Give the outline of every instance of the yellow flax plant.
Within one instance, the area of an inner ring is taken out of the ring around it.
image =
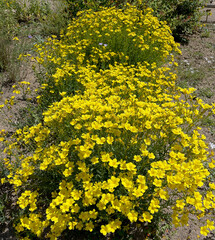
[[[95,67],[96,71],[108,69],[116,63],[121,63],[127,65],[135,65],[139,64],[148,65],[149,69],[163,66],[168,61],[174,65],[174,60],[173,53],[179,53],[178,44],[174,42],[170,29],[164,22],[159,22],[157,18],[153,16],[153,10],[148,8],[143,11],[137,9],[135,6],[127,5],[126,9],[106,8],[102,8],[96,12],[88,10],[77,13],[78,17],[73,19],[72,23],[68,27],[67,31],[62,34],[60,40],[55,36],[51,36],[44,44],[36,45],[36,49],[38,56],[34,58],[36,62],[44,67],[47,70],[41,74],[40,81],[44,95],[40,100],[44,107],[47,106],[54,101],[58,101],[62,99],[61,92],[67,92],[67,95],[74,94],[79,90],[83,90],[76,80],[76,72],[80,67],[89,65]]]
[[[12,139],[18,145],[28,146],[34,143],[34,149],[29,156],[22,158],[22,162],[18,167],[14,168],[15,163],[5,163],[10,172],[6,180],[22,191],[17,203],[23,212],[16,226],[16,230],[23,236],[45,237],[49,239],[56,239],[66,232],[70,237],[74,232],[89,231],[89,240],[95,233],[102,238],[110,233],[113,238],[123,234],[125,240],[128,235],[125,230],[128,223],[143,223],[157,229],[159,222],[163,217],[166,207],[170,206],[173,210],[172,221],[176,227],[187,225],[190,212],[200,219],[207,213],[214,210],[214,184],[209,184],[210,170],[214,168],[214,161],[205,141],[205,136],[199,133],[199,127],[195,123],[208,111],[214,114],[214,106],[205,104],[201,101],[188,103],[181,98],[182,94],[188,98],[192,97],[193,89],[184,90],[175,87],[173,74],[167,74],[164,67],[146,72],[146,68],[141,65],[135,67],[118,64],[107,69],[98,71],[91,67],[80,67],[78,81],[84,85],[86,91],[69,96],[63,96],[59,102],[54,102],[43,114],[43,121],[37,125],[18,130]],[[208,220],[207,226],[202,226],[201,231],[202,235],[213,229],[213,222]],[[4,152],[9,153],[13,145],[8,145]],[[200,189],[204,186],[208,187],[204,193]]]

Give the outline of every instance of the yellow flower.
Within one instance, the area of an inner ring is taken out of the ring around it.
[[[110,136],[107,137],[107,142],[108,144],[112,144],[114,140],[114,138]]]
[[[132,171],[136,172],[136,165],[130,162],[126,164],[126,167],[128,171]]]
[[[158,187],[161,187],[162,185],[162,181],[158,179],[155,179],[153,182],[154,185]]]
[[[150,223],[153,218],[153,214],[152,216],[149,212],[144,212],[139,220],[142,222],[149,222]]]
[[[177,200],[176,202],[176,206],[181,209],[183,209],[185,205],[185,204],[184,200]]]
[[[138,198],[139,197],[143,195],[143,192],[141,188],[134,188],[132,194],[133,195]]]
[[[87,223],[86,222],[85,230],[92,232],[94,228],[94,224],[91,222]]]
[[[107,226],[103,225],[102,224],[100,232],[105,236],[110,232],[112,231],[112,228],[110,226],[106,225]]]
[[[159,200],[154,198],[154,199],[151,200],[149,208],[148,207],[149,212],[153,214],[153,213],[158,212],[158,210],[160,207],[159,202],[160,204]]]
[[[126,178],[121,178],[122,185],[127,189],[129,190],[133,188],[133,182]]]
[[[200,233],[205,236],[207,236],[209,232],[208,228],[206,227],[208,226],[204,226],[202,227],[201,228]]]
[[[102,162],[109,162],[111,160],[110,155],[111,154],[106,153],[108,154],[103,154],[101,157]]]
[[[140,155],[136,155],[135,154],[134,159],[136,162],[140,162],[142,159]]]
[[[159,195],[161,199],[168,200],[169,197],[168,192],[162,189],[159,190]]]
[[[120,163],[120,161],[119,163],[115,157],[112,161],[112,159],[109,160],[109,166],[114,167],[112,168],[117,168]]]
[[[148,156],[150,159],[155,159],[155,155],[153,153],[149,153]]]
[[[214,230],[215,229],[214,224],[214,222],[207,219],[207,228],[211,229],[209,230]]]
[[[96,139],[96,143],[101,145],[105,143],[106,140],[103,136],[102,138],[98,138]]]
[[[144,139],[144,141],[146,145],[150,145],[151,144],[151,140],[147,138],[148,139]]]
[[[93,164],[95,164],[99,163],[99,158],[97,157],[93,157],[91,160]]]
[[[129,212],[127,216],[130,221],[132,222],[136,222],[138,217],[138,213],[133,210],[130,212]]]
[[[19,38],[18,37],[14,37],[13,40],[15,41],[19,41]]]

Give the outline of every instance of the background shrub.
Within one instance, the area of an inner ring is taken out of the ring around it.
[[[155,10],[155,15],[161,20],[166,21],[169,26],[170,26],[176,41],[181,41],[183,36],[186,35],[184,36],[191,34],[198,29],[199,25],[199,22],[202,15],[201,9],[206,3],[206,1],[202,1],[196,0],[192,1],[190,0],[174,1],[176,0],[169,1],[165,0],[162,0],[158,1],[151,1],[147,4]]]

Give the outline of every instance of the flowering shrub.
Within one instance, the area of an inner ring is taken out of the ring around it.
[[[146,9],[144,13],[136,8],[128,5],[124,11],[114,8],[106,9],[96,12],[89,10],[78,14],[79,17],[72,22],[69,26],[66,34],[62,36],[61,40],[57,40],[55,36],[51,38],[43,45],[37,45],[37,49],[39,56],[35,59],[43,66],[46,71],[46,78],[42,77],[41,81],[44,96],[41,100],[44,106],[62,98],[60,92],[65,92],[69,95],[74,93],[81,88],[76,79],[76,71],[79,66],[85,66],[92,65],[97,71],[100,69],[108,69],[110,64],[112,65],[116,62],[135,66],[139,63],[147,63],[149,70],[165,64],[168,58],[171,64],[174,59],[172,54],[175,52],[180,52],[168,26],[153,16],[151,9]]]
[[[78,82],[84,85],[85,89],[84,93],[64,98],[60,101],[53,104],[44,114],[44,123],[17,131],[5,151],[10,156],[15,149],[19,153],[20,145],[22,148],[18,159],[11,161],[6,157],[5,163],[10,171],[7,179],[18,189],[24,189],[17,203],[24,211],[19,223],[16,228],[18,232],[29,231],[40,237],[49,230],[46,237],[54,240],[63,233],[66,229],[75,230],[99,231],[103,235],[117,231],[123,227],[127,221],[154,224],[153,220],[160,217],[166,206],[171,206],[173,210],[173,223],[178,226],[187,224],[189,213],[195,214],[199,217],[203,217],[205,212],[214,208],[214,193],[215,185],[211,182],[207,191],[203,193],[199,189],[206,181],[210,174],[208,168],[214,168],[214,161],[210,160],[204,135],[200,134],[196,125],[211,106],[203,103],[199,98],[195,103],[190,96],[194,89],[175,89],[174,83],[175,75],[168,73],[168,69],[164,67],[149,71],[143,64],[136,67],[118,65],[97,72],[89,67],[80,68]],[[31,145],[33,150],[29,156],[23,156],[23,147]],[[190,102],[180,99],[182,92]],[[210,223],[202,234],[213,228]]]
[[[68,32],[61,40],[49,39],[45,46],[37,46],[40,56],[35,59],[45,67],[46,76],[41,89],[41,102],[48,97],[50,101],[43,113],[43,120],[38,124],[18,130],[10,139],[4,138],[5,134],[2,130],[0,140],[4,142],[6,156],[3,161],[9,172],[6,178],[14,187],[19,195],[17,203],[22,210],[20,218],[16,221],[16,230],[23,239],[47,238],[54,239],[65,236],[72,238],[75,232],[88,231],[88,240],[96,236],[99,240],[108,235],[113,239],[119,239],[120,233],[124,240],[129,238],[128,230],[132,223],[143,223],[146,228],[144,238],[149,234],[152,228],[156,230],[160,222],[164,217],[167,206],[172,208],[172,222],[176,227],[186,225],[191,213],[200,219],[214,210],[215,184],[211,182],[211,172],[215,166],[212,152],[208,152],[204,134],[200,134],[198,125],[202,118],[215,112],[214,106],[203,103],[201,99],[194,100],[192,95],[193,89],[182,89],[175,86],[176,74],[165,64],[172,50],[178,51],[177,46],[172,40],[168,27],[158,21],[146,10],[146,16],[157,24],[144,26],[143,22],[147,20],[139,11],[132,7],[123,12],[113,8],[94,13],[90,11],[79,14],[79,18],[68,28]],[[214,222],[210,220],[200,230],[201,234],[206,235],[214,228]],[[140,29],[134,27],[137,22],[136,14],[144,19]],[[125,15],[128,20],[126,25],[137,32],[124,30]],[[135,56],[126,47],[126,42],[140,56]],[[118,32],[123,32],[121,39],[127,39],[123,43],[118,37]],[[103,17],[111,28],[106,28]],[[121,48],[116,44],[121,41]],[[208,188],[202,192],[203,187]],[[94,38],[96,33],[98,38]]]

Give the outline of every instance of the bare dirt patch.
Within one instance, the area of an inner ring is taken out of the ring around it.
[[[200,98],[205,102],[210,104],[215,103],[215,24],[211,23],[203,27],[201,32],[197,33],[190,37],[189,44],[181,46],[182,54],[178,59],[179,67],[177,84],[182,87],[194,87],[196,90],[195,95]],[[215,143],[215,120],[214,116],[204,120],[203,128],[203,132],[206,136],[209,142]]]

